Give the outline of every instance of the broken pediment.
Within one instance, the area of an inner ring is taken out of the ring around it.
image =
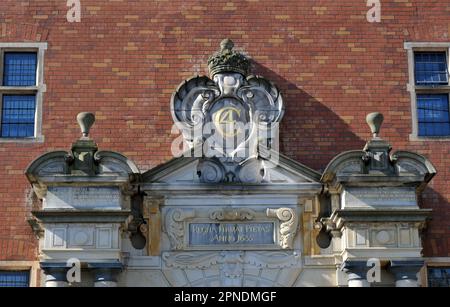
[[[378,186],[415,186],[419,190],[423,189],[436,173],[436,170],[430,161],[425,157],[417,153],[406,151],[398,151],[393,154],[390,153],[392,148],[388,142],[378,136],[383,117],[380,113],[371,113],[366,117],[374,135],[372,139],[368,141],[364,149],[345,152],[338,155],[329,163],[324,172],[321,179],[322,182],[337,188],[341,184],[365,186],[367,185]],[[377,121],[377,125],[373,127],[373,121]]]
[[[25,174],[39,197],[43,198],[49,186],[73,184],[92,185],[102,185],[106,183],[113,185],[126,185],[139,179],[140,172],[136,165],[129,159],[123,155],[119,153],[111,151],[99,151],[96,143],[88,137],[89,129],[94,122],[95,118],[93,114],[89,113],[80,113],[78,118],[83,135],[81,138],[74,142],[70,151],[55,151],[43,154],[30,163],[25,172]]]

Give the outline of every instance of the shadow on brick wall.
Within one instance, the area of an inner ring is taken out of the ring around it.
[[[327,164],[338,154],[345,151],[359,149],[363,149],[367,140],[362,139],[351,131],[350,126],[343,121],[338,115],[325,105],[293,83],[279,75],[275,72],[260,64],[252,61],[253,74],[262,76],[275,83],[282,93],[285,106],[285,115],[281,122],[280,133],[280,151],[288,156],[317,170],[323,171]]]
[[[450,239],[450,225],[449,214],[450,202],[436,190],[429,186],[423,192],[420,201],[420,207],[423,208],[432,209],[433,211],[431,218],[427,223],[427,227],[423,232],[423,236],[422,241],[424,249],[423,253],[425,257],[437,256],[440,257],[449,257],[450,255],[449,249]],[[431,180],[436,180],[436,176]]]

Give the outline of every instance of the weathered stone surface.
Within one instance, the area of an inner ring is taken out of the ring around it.
[[[121,210],[121,195],[118,187],[78,187],[50,187],[44,200],[44,209],[68,209],[66,208],[80,209]]]
[[[417,208],[417,202],[415,190],[413,187],[406,187],[404,188],[400,187],[396,188],[386,187],[347,187],[342,194],[342,208],[375,208],[380,207],[384,208],[389,207],[389,208],[404,207],[404,208],[411,207]]]

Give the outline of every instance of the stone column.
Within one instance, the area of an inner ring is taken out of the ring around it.
[[[47,287],[66,287],[68,286],[67,275],[68,268],[65,263],[42,263],[40,264],[42,271],[43,269],[45,276],[46,274],[45,285]]]
[[[94,274],[94,287],[117,287],[117,276],[122,270],[122,264],[114,262],[115,263],[88,263],[88,267],[93,270]]]
[[[393,273],[395,277],[396,283],[395,282],[396,287],[418,287],[417,273],[418,273],[420,269],[424,266],[424,261],[418,260],[413,261],[390,261],[389,271]]]
[[[341,270],[345,272],[348,276],[348,287],[370,287],[370,283],[367,280],[367,272],[370,268],[365,261],[350,261],[348,260],[341,264]]]

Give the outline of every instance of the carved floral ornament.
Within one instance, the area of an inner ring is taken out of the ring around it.
[[[204,76],[191,78],[181,84],[171,98],[171,111],[174,122],[182,133],[185,143],[195,156],[201,158],[198,173],[201,181],[210,183],[225,182],[249,182],[254,183],[261,182],[264,176],[264,166],[261,160],[261,154],[260,147],[278,149],[273,147],[274,141],[277,137],[277,126],[283,115],[284,110],[282,97],[279,91],[273,83],[259,76],[247,75],[250,68],[250,63],[247,57],[241,53],[232,50],[233,44],[229,39],[221,42],[221,50],[208,59],[211,78]]]

